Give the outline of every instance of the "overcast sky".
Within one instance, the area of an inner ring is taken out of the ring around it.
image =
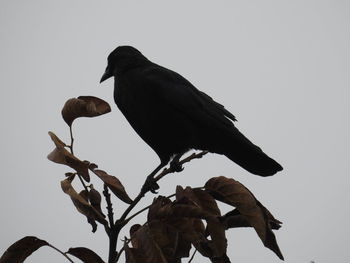
[[[285,224],[276,232],[277,240],[288,263],[350,262],[348,225],[350,213],[349,181],[350,85],[350,2],[345,0],[325,0],[185,1],[99,1],[1,0],[0,5],[0,85],[2,92],[0,107],[2,126],[0,140],[1,150],[1,179],[0,255],[11,244],[26,235],[35,235],[64,250],[76,246],[87,246],[106,259],[108,244],[102,227],[93,235],[84,217],[76,212],[68,196],[61,191],[60,182],[69,168],[47,161],[46,156],[54,147],[46,132],[53,131],[63,140],[69,143],[69,132],[59,113],[66,99],[83,95],[95,95],[111,103],[112,110],[110,114],[94,119],[79,119],[74,125],[76,154],[82,159],[90,160],[121,180],[132,197],[136,196],[145,176],[158,165],[158,157],[135,133],[114,104],[112,99],[113,81],[109,80],[100,85],[99,80],[105,68],[107,55],[118,45],[133,45],[152,61],[177,71],[191,81],[194,85],[220,102],[237,117],[240,130],[285,167],[284,171],[270,178],[261,178],[250,174],[223,156],[213,154],[187,164],[181,174],[170,175],[162,181],[160,194],[167,195],[173,193],[177,184],[195,186],[201,186],[211,177],[222,175],[232,177],[246,185],[273,214]],[[265,248],[252,228],[228,231],[229,246],[228,253],[233,262],[281,262],[272,252]],[[26,262],[66,262],[62,256],[47,248],[40,248]],[[153,197],[150,193],[140,206],[149,204]],[[118,213],[122,212],[126,205],[114,205]],[[208,262],[198,254],[194,262]],[[94,179],[95,188],[100,189],[99,181]],[[144,222],[142,216],[137,222]]]

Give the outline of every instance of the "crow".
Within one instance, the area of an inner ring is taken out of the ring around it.
[[[237,164],[253,174],[261,176],[270,176],[283,169],[281,165],[267,155],[257,146],[248,139],[234,126],[235,116],[205,93],[199,90],[178,73],[156,64],[147,59],[142,53],[132,46],[118,46],[108,57],[108,65],[101,79],[100,83],[113,76],[115,80],[114,91],[114,100],[120,110],[137,133],[158,155],[161,163],[148,177],[153,177],[158,171],[169,163],[176,165],[183,154],[192,149],[203,150],[224,155]]]

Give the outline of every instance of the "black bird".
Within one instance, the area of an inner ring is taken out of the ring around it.
[[[232,123],[237,119],[220,104],[214,101],[211,97],[197,89],[187,80],[177,73],[154,63],[149,60],[138,50],[130,46],[118,46],[108,57],[108,64],[100,83],[113,76],[115,77],[114,99],[118,107],[134,129],[141,137],[159,156],[161,163],[148,177],[152,177],[173,158],[172,163],[176,163],[184,153],[191,149],[206,150],[214,153],[223,154],[240,166],[252,173],[261,176],[270,176],[283,169],[281,165],[267,155],[243,135]]]

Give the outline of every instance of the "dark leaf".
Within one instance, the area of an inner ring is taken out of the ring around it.
[[[250,225],[254,228],[265,246],[274,251],[279,258],[283,260],[283,256],[279,248],[274,234],[271,229],[268,217],[266,213],[259,204],[257,200],[249,190],[240,183],[231,178],[221,176],[212,178],[205,184],[205,189],[209,191],[212,196],[216,199],[233,206],[237,208],[241,215],[245,216]]]
[[[149,228],[154,240],[158,245],[161,249],[168,262],[178,262],[181,258],[189,256],[189,252],[191,247],[191,243],[183,237],[179,231],[174,227],[168,224],[164,221],[158,220],[154,220],[148,223]]]
[[[187,186],[184,190],[178,187],[176,192],[176,196],[177,200],[182,198],[186,198],[192,201],[193,204],[209,214],[213,215],[212,219],[207,221],[207,230],[211,237],[213,249],[213,257],[222,257],[226,253],[227,245],[227,241],[225,235],[225,229],[223,225],[219,220],[221,214],[219,209],[214,198],[210,194],[203,190],[199,189],[193,189]]]
[[[75,191],[71,184],[71,180],[72,179],[68,178],[62,181],[61,182],[61,187],[63,191],[64,192],[68,195],[69,195],[74,205],[80,213],[81,213],[87,217],[90,223],[91,219],[95,220],[101,223],[102,224],[107,225],[108,223],[107,222],[101,214],[94,208],[80,195]]]
[[[12,244],[4,253],[0,259],[0,263],[21,263],[36,250],[43,246],[47,245],[49,244],[45,241],[33,236],[27,236]]]
[[[198,207],[193,205],[192,201],[182,195],[179,201],[172,203],[170,199],[161,196],[155,199],[149,210],[148,219],[148,223],[152,220],[159,220],[172,227],[179,233],[183,242],[189,243],[193,244],[202,255],[206,257],[211,257],[215,252],[211,246],[211,242],[205,236],[205,228],[200,218],[210,216]],[[182,188],[178,187],[178,193]]]
[[[77,98],[72,98],[66,101],[61,113],[63,118],[68,125],[71,126],[73,122],[76,118],[83,117],[93,117],[105,114],[111,111],[109,104],[105,101],[99,98],[91,96],[81,96]]]
[[[102,211],[101,206],[101,194],[95,189],[94,188],[92,184],[90,186],[90,190],[89,195],[90,203],[104,218],[105,216]]]
[[[136,239],[136,243],[138,244],[138,248],[137,248],[143,256],[144,263],[167,263],[167,261],[163,253],[157,243],[155,242],[153,237],[148,226],[141,226],[134,234],[132,239]]]
[[[158,196],[157,198],[154,198],[153,202],[150,207],[148,213],[147,217],[147,221],[149,222],[153,220],[158,219],[158,211],[164,206],[171,204],[172,202],[170,199],[162,196]]]
[[[105,171],[96,169],[92,171],[107,185],[107,186],[119,199],[129,204],[133,202],[126,192],[124,187],[121,183],[119,179],[114,176],[108,175]]]
[[[125,262],[128,263],[145,263],[143,254],[139,251],[139,249],[134,248],[130,248],[125,242],[124,246],[125,254]]]
[[[104,263],[104,261],[93,251],[87,248],[83,247],[78,247],[74,248],[71,248],[66,252],[76,257],[85,263]]]
[[[77,173],[83,177],[85,181],[89,182],[90,181],[90,177],[88,171],[88,169],[89,163],[85,161],[82,161],[77,158],[73,155],[65,148],[65,144],[52,132],[49,132],[49,134],[54,143],[55,143],[56,147],[47,157],[50,160],[56,163],[67,165],[77,171]]]
[[[137,242],[139,241],[135,238],[133,238],[136,231],[138,231],[141,227],[141,225],[139,224],[135,224],[131,226],[129,231],[130,235],[131,241],[133,248],[138,248],[139,246]]]

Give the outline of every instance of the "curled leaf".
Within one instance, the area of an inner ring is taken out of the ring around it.
[[[12,244],[4,253],[1,257],[0,259],[0,263],[21,263],[25,261],[25,259],[38,249],[43,246],[47,245],[49,244],[45,241],[33,236],[27,236]]]
[[[279,258],[283,260],[283,256],[279,248],[274,234],[271,229],[269,219],[266,213],[259,204],[260,204],[249,190],[239,182],[231,178],[221,176],[212,178],[205,183],[205,189],[216,199],[223,202],[236,207],[240,214],[244,216],[252,227],[254,228],[265,246],[273,251]]]
[[[56,163],[63,164],[68,166],[74,169],[77,173],[83,177],[85,181],[89,182],[90,181],[90,177],[88,172],[88,168],[89,164],[87,161],[82,161],[80,160],[69,152],[65,147],[65,145],[53,132],[49,132],[49,135],[57,147],[46,157],[50,160]]]
[[[110,105],[105,101],[99,98],[91,96],[80,96],[77,98],[72,98],[66,101],[61,113],[63,118],[68,125],[71,126],[73,122],[76,118],[83,117],[93,117],[105,114],[111,111]]]
[[[61,187],[63,191],[64,192],[68,195],[69,195],[74,205],[77,209],[77,210],[88,218],[88,219],[89,224],[91,220],[95,220],[99,222],[104,225],[105,225],[109,224],[107,222],[102,215],[85,200],[82,196],[78,194],[72,186],[71,184],[71,180],[72,179],[68,178],[62,181],[61,182]]]
[[[125,188],[124,187],[121,183],[119,179],[106,173],[105,171],[96,169],[94,170],[92,170],[107,186],[119,199],[129,204],[133,202],[126,192]]]
[[[70,254],[76,257],[85,263],[104,263],[100,256],[99,256],[93,251],[87,248],[83,247],[78,247],[74,248],[70,248],[66,253]]]
[[[105,217],[102,211],[101,206],[101,194],[95,189],[94,188],[92,184],[91,183],[90,188],[89,197],[90,203],[99,213]]]

